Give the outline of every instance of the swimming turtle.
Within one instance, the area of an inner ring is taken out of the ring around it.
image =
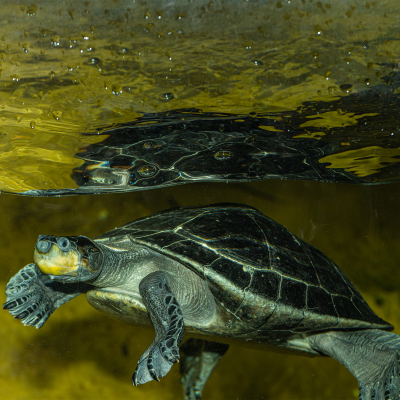
[[[6,288],[7,299],[4,308],[26,325],[41,327],[56,309],[79,294],[85,293],[90,304],[101,311],[135,325],[154,326],[156,339],[140,358],[132,379],[133,384],[138,385],[162,378],[179,359],[182,352],[181,370],[185,399],[200,399],[205,382],[231,342],[246,342],[311,355],[331,356],[346,366],[358,380],[361,399],[394,399],[400,396],[400,336],[386,331],[393,329],[392,325],[377,317],[344,273],[322,253],[255,209],[245,205],[231,204],[217,204],[204,207],[182,208],[164,211],[138,220],[111,231],[93,240],[82,236],[60,237],[40,234],[34,250],[34,264],[29,264],[12,277]],[[179,349],[185,331],[195,335]]]

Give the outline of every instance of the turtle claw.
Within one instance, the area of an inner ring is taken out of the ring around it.
[[[52,301],[51,292],[45,285],[43,281],[44,276],[35,264],[29,264],[15,275],[6,286],[6,293],[7,297],[6,302],[3,306],[3,309],[8,310],[15,319],[20,319],[24,325],[36,326],[38,329],[43,325],[54,310],[53,299]]]
[[[4,303],[3,305],[3,309],[8,310],[13,308],[17,306],[17,303],[14,301],[12,301],[8,303]]]
[[[170,370],[173,364],[174,363],[170,361],[165,357],[160,349],[160,344],[152,346],[143,354],[139,361],[136,369],[133,375],[132,380],[132,384],[136,386],[141,385],[150,381],[154,380],[159,382],[161,378],[165,376]],[[179,359],[179,352],[178,357]]]
[[[29,312],[27,311],[25,311],[13,317],[16,319],[22,319],[26,318],[29,314]]]
[[[160,382],[160,379],[154,369],[150,369],[152,370],[149,370],[149,373],[153,380],[158,381],[156,382]]]

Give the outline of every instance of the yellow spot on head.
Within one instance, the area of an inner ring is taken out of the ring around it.
[[[78,269],[79,265],[79,260],[77,255],[71,251],[67,252],[61,251],[57,246],[53,244],[49,252],[45,254],[40,253],[35,247],[34,254],[34,260],[37,265],[41,271],[45,274],[56,275],[65,275],[67,274],[72,275]]]

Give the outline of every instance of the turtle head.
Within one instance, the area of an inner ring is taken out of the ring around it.
[[[88,238],[83,236],[70,236],[66,237],[46,235],[40,235],[36,244],[34,252],[34,260],[41,272],[47,275],[52,279],[63,282],[78,282],[87,281],[96,278],[102,265],[103,258],[103,254],[100,246]]]

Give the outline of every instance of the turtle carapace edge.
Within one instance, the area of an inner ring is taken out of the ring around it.
[[[40,235],[34,251],[34,264],[29,264],[12,277],[6,288],[7,299],[4,308],[25,325],[41,327],[56,309],[78,295],[85,293],[90,304],[102,312],[133,325],[153,327],[156,339],[140,358],[131,381],[137,386],[153,380],[160,380],[181,357],[180,367],[185,400],[200,399],[204,385],[231,342],[272,347],[313,356],[323,355],[332,357],[344,365],[358,380],[361,400],[378,400],[400,398],[399,360],[400,356],[400,336],[389,332],[393,327],[374,313],[344,273],[322,253],[252,207],[238,204],[215,204],[209,206],[172,209],[137,220],[111,231],[92,240],[82,236],[63,237]],[[196,337],[188,340],[180,347],[185,332]]]

